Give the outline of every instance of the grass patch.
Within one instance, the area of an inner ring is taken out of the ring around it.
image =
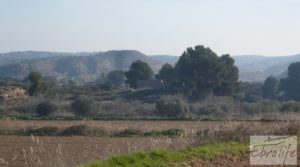
[[[125,130],[118,132],[117,132],[113,134],[112,133],[112,137],[128,137],[139,136],[143,136],[143,132],[138,130],[132,129],[125,129]]]
[[[200,159],[211,159],[217,156],[227,154],[234,156],[239,156],[246,153],[248,149],[248,145],[234,142],[227,142],[213,145],[209,145],[200,147],[192,148],[185,149],[173,152],[165,149],[157,149],[153,151],[149,152],[140,152],[134,153],[130,155],[123,155],[115,156],[109,159],[102,161],[91,162],[90,164],[78,166],[81,167],[129,167],[163,167],[172,166],[175,164],[182,163],[188,161]]]
[[[131,129],[125,129],[125,130],[118,132],[115,133],[110,136],[115,137],[137,137],[135,136],[144,137],[157,137],[161,136],[172,137],[179,137],[184,135],[184,131],[180,129],[169,129],[160,131],[158,130],[154,130],[146,132],[143,132],[139,130]]]
[[[142,135],[146,136],[150,136],[154,137],[159,136],[176,137],[184,136],[184,134],[185,132],[183,130],[179,129],[166,129],[168,130],[164,130],[160,131],[154,130],[147,132],[146,132]]]
[[[127,129],[120,131],[113,132],[109,132],[102,128],[88,127],[90,126],[82,125],[75,125],[73,126],[67,127],[61,128],[63,127],[57,127],[47,126],[39,128],[31,127],[26,127],[23,129],[15,129],[11,130],[7,129],[0,129],[0,135],[22,135],[29,136],[27,135],[42,136],[92,136],[105,137],[103,136],[110,137],[170,137],[172,138],[184,136],[185,132],[183,130],[179,129],[156,130],[148,131],[144,131],[132,129]]]
[[[13,133],[13,134],[18,135],[25,135],[44,136],[106,136],[109,134],[104,129],[100,128],[91,128],[87,126],[83,125],[73,125],[75,126],[65,127],[67,128],[49,127],[35,128],[29,127],[23,130],[18,130]]]

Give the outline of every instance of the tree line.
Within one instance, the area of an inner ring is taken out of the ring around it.
[[[288,70],[288,75],[286,78],[278,79],[275,77],[271,76],[266,79],[262,87],[262,93],[264,98],[276,100],[276,99],[283,100],[288,100],[290,99],[299,101],[300,99],[300,62],[296,62],[289,65]]]
[[[110,89],[126,84],[135,89],[139,80],[151,80],[155,79],[160,80],[164,83],[163,89],[167,89],[172,88],[172,90],[183,94],[192,99],[200,99],[209,95],[238,97],[241,89],[243,89],[243,85],[239,80],[239,70],[234,64],[234,59],[227,54],[219,56],[209,48],[199,45],[192,48],[187,48],[174,66],[168,63],[164,64],[156,75],[154,73],[150,66],[145,62],[138,60],[132,63],[128,71],[123,72],[118,70],[112,71],[102,78],[101,87],[104,89]],[[288,76],[282,79],[278,79],[271,76],[266,79],[260,89],[264,99],[287,99],[300,100],[300,62],[295,62],[290,65],[288,69]],[[41,92],[45,91],[45,83],[41,74],[37,72],[33,71],[27,77],[31,84],[28,91],[30,95],[35,95]]]

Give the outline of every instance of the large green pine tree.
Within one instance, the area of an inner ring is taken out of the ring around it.
[[[300,100],[300,62],[294,62],[296,63],[292,63],[288,68],[288,77],[284,79],[281,80],[281,86],[283,91],[285,92],[287,97],[291,99],[298,100]]]
[[[232,96],[236,94],[238,90],[239,86],[238,77],[238,68],[234,64],[234,60],[228,55],[224,55],[220,57],[209,48],[202,46],[197,46],[194,48],[188,48],[182,55],[177,63],[175,67],[178,77],[180,84],[188,95],[195,97],[205,96],[209,94],[222,95],[227,95]]]
[[[163,82],[168,84],[171,83],[177,79],[176,71],[175,70],[171,64],[165,63],[160,70],[156,76],[156,80],[157,79],[163,80]]]
[[[271,99],[276,99],[279,87],[279,80],[278,82],[277,78],[271,76],[269,77],[265,80],[263,85],[262,88],[262,94],[264,98]]]
[[[140,80],[145,80],[153,78],[154,74],[152,70],[147,63],[140,60],[133,62],[129,70],[130,71],[125,72],[125,75],[127,79],[126,83],[127,82],[130,86],[130,87],[135,88],[137,87],[137,81]]]

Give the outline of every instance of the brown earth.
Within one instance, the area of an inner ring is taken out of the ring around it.
[[[102,160],[114,155],[121,154],[125,154],[142,150],[151,150],[155,148],[168,148],[174,150],[184,148],[190,145],[190,141],[186,138],[148,137],[136,137],[122,138],[81,136],[61,137],[42,137],[20,136],[0,136],[0,167],[70,167],[96,160]],[[92,127],[97,127],[102,128],[108,131],[118,131],[128,129],[135,129],[144,131],[155,130],[160,130],[174,128],[182,129],[189,134],[196,133],[198,130],[220,128],[220,126],[227,128],[235,128],[244,125],[248,127],[269,129],[281,127],[286,122],[264,122],[254,121],[250,122],[236,121],[227,122],[207,121],[22,121],[0,120],[0,130],[4,130],[17,129],[29,127],[39,127],[52,126],[61,128],[76,125],[86,125]],[[248,157],[237,158],[226,156],[221,156],[211,161],[201,161],[185,164],[191,167],[214,166],[248,166]]]
[[[189,164],[187,164],[191,167],[246,167],[250,166],[249,163],[249,158],[248,156],[238,157],[227,156],[223,155],[224,156],[220,156],[212,160],[208,161],[199,161],[193,162]],[[187,167],[187,165],[185,166]]]
[[[267,166],[259,165],[250,165],[249,158],[249,156],[238,157],[224,156],[220,156],[210,161],[199,161],[184,165],[181,167],[249,167],[253,166],[258,167],[278,167],[278,165],[265,165]],[[283,167],[296,167],[294,166],[286,165]],[[298,157],[298,164],[300,164],[300,161]],[[300,165],[295,165],[298,167],[300,166]]]
[[[74,136],[72,137],[41,137],[19,136],[0,136],[0,166],[3,167],[71,167],[92,161],[105,159],[112,155],[121,154],[125,154],[138,151],[139,150],[151,150],[158,147],[161,148],[177,149],[184,148],[186,143],[184,139],[176,138],[147,138],[143,137],[137,138],[133,137],[129,138],[87,137]]]
[[[258,167],[278,167],[278,165],[264,165],[266,166],[260,165],[250,165],[250,159],[249,154],[247,154],[240,157],[234,157],[229,155],[225,155],[219,156],[218,157],[211,160],[206,160],[208,161],[201,160],[194,162],[189,163],[182,166],[183,167],[249,167],[253,166]],[[299,165],[295,165],[298,167],[300,166],[300,153],[300,147],[298,147],[298,160],[297,164]],[[282,166],[289,167],[296,167],[294,166],[286,165],[284,165]]]

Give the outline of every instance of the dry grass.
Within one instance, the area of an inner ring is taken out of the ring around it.
[[[121,131],[127,129],[136,129],[144,131],[157,130],[161,130],[173,128],[183,129],[189,135],[181,138],[155,137],[131,137],[127,138],[111,137],[93,137],[89,136],[53,137],[15,136],[0,136],[0,166],[7,167],[23,166],[28,167],[70,167],[96,160],[102,160],[117,154],[126,154],[142,150],[148,151],[157,148],[165,148],[175,150],[187,147],[201,144],[205,144],[219,141],[216,139],[232,140],[232,137],[240,138],[242,136],[246,139],[249,135],[260,134],[300,134],[299,128],[300,122],[288,122],[284,121],[270,122],[261,122],[257,121],[247,122],[239,121],[233,122],[193,121],[20,121],[2,120],[0,123],[0,130],[24,128],[29,127],[45,127],[49,126],[62,127],[67,127],[75,125],[84,125],[94,127],[102,128],[108,131]]]
[[[125,154],[141,150],[151,150],[158,147],[162,147],[172,149],[178,149],[186,147],[188,143],[185,139],[179,138],[110,138],[88,137],[81,137],[77,136],[71,137],[43,137],[9,136],[0,136],[0,163],[3,162],[0,166],[19,167],[19,166],[32,167],[71,167],[79,164],[86,163],[91,161],[105,159],[112,155],[121,154]]]
[[[204,129],[215,129],[221,126],[226,126],[226,128],[233,128],[237,127],[241,125],[250,126],[257,126],[261,127],[270,128],[282,123],[282,121],[273,122],[251,121],[247,122],[243,121],[186,121],[143,121],[145,120],[137,121],[95,121],[91,120],[69,121],[58,121],[54,120],[48,121],[41,120],[43,121],[35,120],[30,121],[16,120],[0,120],[0,130],[11,130],[24,129],[28,127],[34,128],[51,127],[65,128],[73,126],[84,125],[93,128],[100,128],[105,130],[108,132],[116,132],[123,131],[127,129],[132,129],[142,131],[161,130],[165,130],[175,128],[184,130],[188,134],[194,134],[198,131]]]

